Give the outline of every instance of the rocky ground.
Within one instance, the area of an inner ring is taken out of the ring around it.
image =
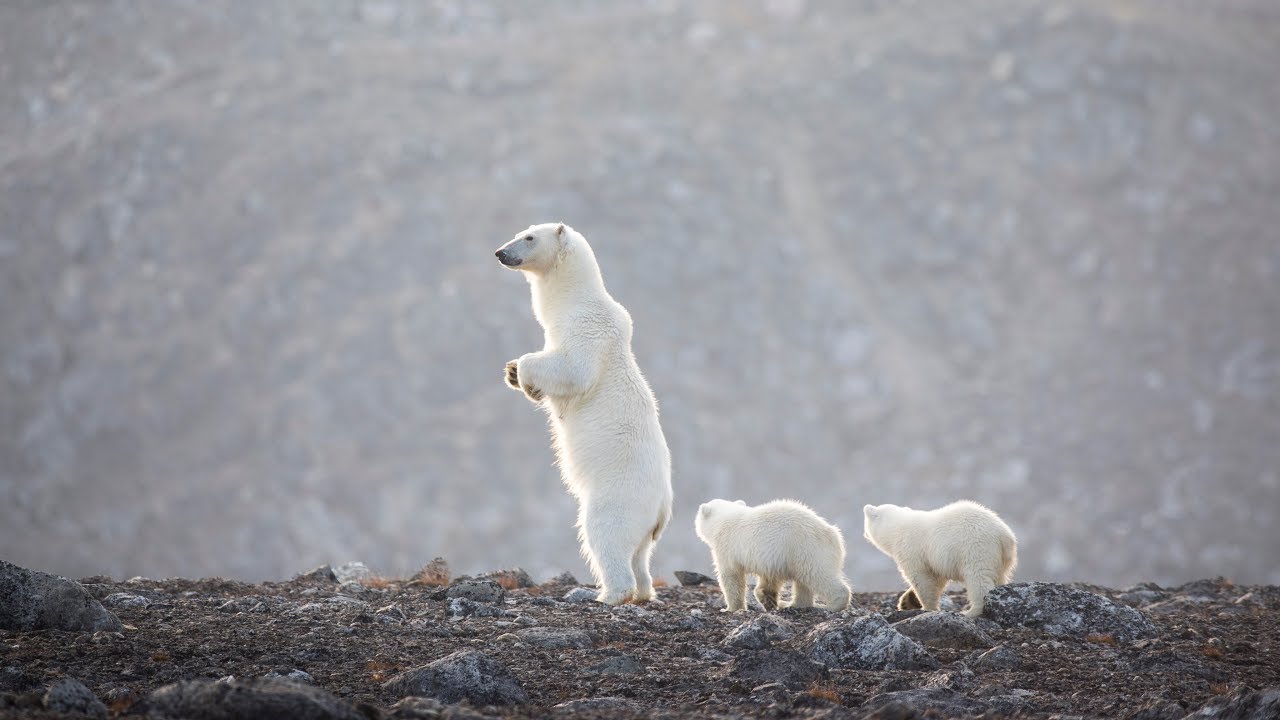
[[[1218,578],[1166,589],[1148,583],[1120,591],[1081,585],[1017,583],[993,591],[985,615],[974,623],[954,612],[895,611],[893,593],[857,593],[849,611],[836,614],[821,609],[725,614],[716,584],[690,572],[678,574],[687,585],[660,587],[658,603],[610,608],[592,602],[593,593],[566,575],[538,585],[518,569],[479,578],[452,578],[441,561],[408,580],[377,578],[361,564],[321,568],[288,581],[253,585],[225,580],[85,578],[80,584],[0,562],[0,712],[0,717],[136,716],[197,718],[566,717],[949,717],[1280,718],[1280,587],[1242,587]],[[958,609],[963,594],[951,593],[948,607]]]

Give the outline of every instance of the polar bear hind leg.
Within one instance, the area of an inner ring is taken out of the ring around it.
[[[584,498],[580,518],[580,532],[584,554],[601,589],[596,600],[607,605],[619,605],[633,598],[636,586],[636,580],[632,566],[632,560],[635,550],[635,539],[629,536],[624,527],[618,527],[619,513],[613,508],[595,506],[591,499]]]
[[[650,572],[650,560],[655,541],[651,535],[646,536],[634,553],[631,560],[632,570],[635,578],[636,588],[632,601],[638,603],[648,602],[654,598],[655,593]]]
[[[771,611],[776,610],[779,606],[778,597],[783,581],[778,579],[764,576],[760,576],[754,591],[755,598],[766,611]]]
[[[851,595],[851,589],[845,581],[838,576],[829,579],[817,589],[818,594],[822,597],[826,604],[828,610],[837,612],[842,611],[850,605]]]
[[[906,578],[910,587],[919,603],[921,608],[927,611],[939,610],[941,595],[947,581],[926,570],[910,573]],[[905,593],[902,600],[906,600]]]
[[[997,572],[984,563],[965,568],[964,579],[969,606],[964,612],[967,617],[976,618],[981,615],[985,606],[986,595],[997,585]]]
[[[814,594],[812,588],[800,580],[793,580],[792,587],[792,599],[788,607],[793,608],[808,608],[813,607],[813,600]]]

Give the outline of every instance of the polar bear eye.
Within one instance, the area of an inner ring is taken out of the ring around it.
[[[534,236],[530,235],[524,237],[524,241],[528,243],[532,243],[534,240]]]

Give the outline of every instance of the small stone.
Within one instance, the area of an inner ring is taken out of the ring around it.
[[[706,584],[715,584],[714,578],[708,576],[697,572],[681,570],[677,570],[673,574],[681,585],[687,587],[699,586]]]
[[[969,665],[975,673],[999,672],[1011,672],[1020,671],[1023,662],[1017,652],[1006,646],[1001,645],[972,656]]]
[[[479,602],[463,597],[458,597],[449,600],[446,611],[449,616],[457,618],[466,617],[500,617],[506,615],[506,610],[486,603]]]
[[[484,575],[480,579],[494,581],[505,589],[518,589],[531,588],[537,586],[530,575],[521,568],[518,567],[491,572]]]
[[[898,717],[887,711],[900,705],[910,709],[911,713],[902,717],[920,717],[932,712],[942,717],[965,717],[983,714],[988,708],[987,704],[968,698],[950,689],[912,689],[881,694],[872,697],[863,705],[863,709],[877,713],[879,717]]]
[[[326,564],[304,573],[302,573],[294,577],[294,581],[317,581],[329,583],[338,581],[332,566]]]
[[[605,717],[610,713],[624,713],[631,714],[643,712],[644,708],[639,703],[625,698],[615,697],[601,697],[573,700],[553,705],[553,709],[559,713],[571,714],[588,713],[594,716]]]
[[[570,573],[565,571],[543,583],[543,585],[560,586],[579,585],[579,581]]]
[[[142,596],[121,592],[109,594],[101,600],[102,604],[107,607],[118,608],[145,608],[151,603],[148,599]]]
[[[590,632],[578,629],[565,629],[540,626],[518,629],[515,633],[522,641],[534,646],[547,649],[587,649],[595,646],[595,640]]]
[[[498,582],[491,580],[474,580],[468,579],[458,581],[448,587],[445,593],[445,598],[464,598],[478,602],[495,603],[502,603],[505,599],[505,591]]]
[[[606,659],[602,662],[587,668],[586,672],[602,674],[640,674],[645,672],[646,668],[635,659],[625,655],[620,655]]]
[[[97,718],[107,719],[107,707],[84,685],[79,681],[73,678],[64,678],[49,688],[44,697],[43,702],[45,708],[51,711],[63,713],[82,715]]]
[[[1243,688],[1228,696],[1221,696],[1212,699],[1198,710],[1186,716],[1186,720],[1198,720],[1204,718],[1212,718],[1216,720],[1272,720],[1280,716],[1280,686],[1257,691],[1253,691]]]
[[[332,570],[335,580],[340,584],[352,582],[359,583],[374,577],[374,573],[362,562],[347,562],[332,568]]]
[[[576,587],[566,593],[562,598],[563,602],[576,603],[586,603],[595,602],[599,592],[590,588],[580,587]]]

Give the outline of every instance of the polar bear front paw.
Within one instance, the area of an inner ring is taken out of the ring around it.
[[[505,379],[507,384],[511,387],[518,390],[522,389],[519,381],[518,372],[518,364],[517,360],[512,360],[507,363],[505,367]]]

